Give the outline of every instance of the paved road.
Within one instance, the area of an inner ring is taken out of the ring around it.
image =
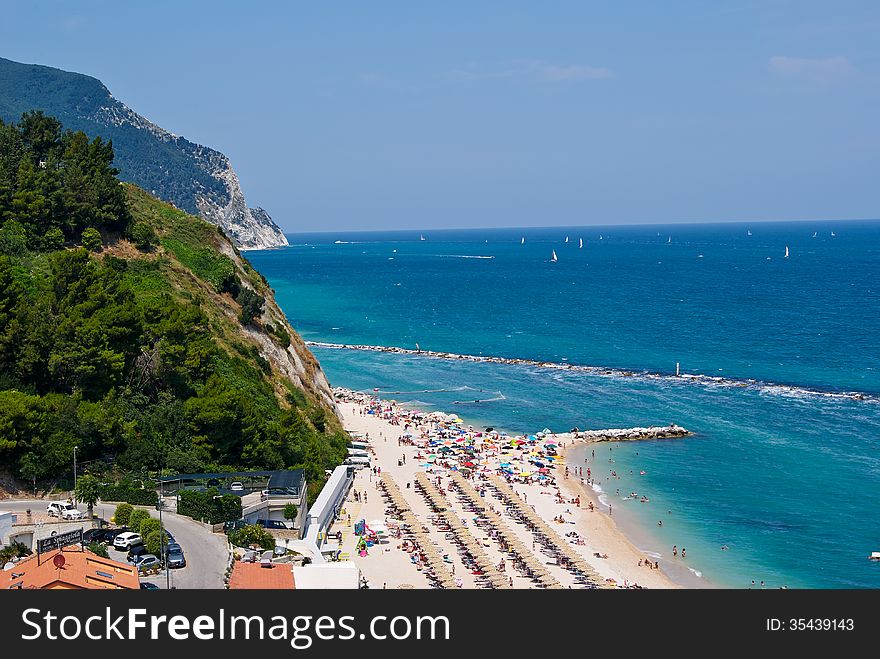
[[[186,517],[163,511],[162,518],[166,528],[183,548],[188,566],[169,571],[172,587],[183,589],[222,589],[228,557],[226,535],[210,533],[204,526]],[[19,511],[29,507],[34,510],[44,510],[47,501],[28,499],[26,500],[0,500],[0,511]],[[100,503],[95,506],[95,514],[109,521],[115,510],[115,506]],[[142,579],[154,583],[162,588],[166,588],[166,576],[164,571],[159,575]],[[111,558],[125,562],[126,553],[110,547],[108,551]],[[154,517],[158,517],[158,513],[155,509],[143,507]],[[85,510],[85,506],[79,505],[80,510]]]

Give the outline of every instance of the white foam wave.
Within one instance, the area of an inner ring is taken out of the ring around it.
[[[696,385],[708,388],[739,388],[756,390],[762,394],[801,398],[854,401],[876,404],[880,404],[880,395],[856,391],[830,391],[762,381],[753,379],[741,379],[699,374],[674,374],[606,367],[493,356],[473,355],[434,351],[416,350],[390,346],[337,344],[311,341],[306,345],[324,348],[380,352],[394,354],[416,355],[430,358],[535,367],[550,370],[576,372],[598,377],[627,378],[638,380],[660,380],[671,384]]]
[[[496,257],[492,255],[437,255],[438,257],[443,258],[450,258],[473,259],[493,259]]]

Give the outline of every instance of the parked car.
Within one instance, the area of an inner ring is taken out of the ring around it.
[[[283,522],[275,520],[258,519],[256,523],[260,526],[264,528],[271,529],[288,529],[289,527]]]
[[[168,552],[166,559],[168,567],[173,569],[187,566],[186,565],[186,560],[183,552],[180,548]]]
[[[113,546],[118,550],[130,549],[133,545],[142,544],[143,540],[140,534],[128,531],[116,535],[113,541]]]
[[[64,502],[50,502],[47,506],[47,512],[49,516],[58,517],[69,520],[73,520],[80,519],[85,515],[70,503]]]
[[[139,557],[148,553],[144,544],[133,544],[129,549],[127,558],[128,562],[136,563]]]
[[[161,562],[159,558],[153,554],[142,554],[135,563],[135,566],[139,571],[161,566]]]
[[[159,586],[153,583],[147,582],[141,582],[140,585],[140,589],[147,590],[160,590]]]
[[[239,519],[241,520],[229,521],[224,522],[224,532],[228,532],[234,530],[242,528],[249,524],[243,519]]]
[[[106,542],[107,529],[92,528],[84,532],[83,536],[83,540],[86,544],[95,543]]]
[[[104,529],[103,534],[102,541],[112,545],[115,539],[115,538],[124,533],[128,531],[128,527],[122,527],[115,529]]]
[[[241,482],[236,481],[231,483],[230,488],[231,492],[243,492],[244,490],[244,486],[242,482]]]
[[[182,547],[178,543],[174,542],[170,542],[164,546],[164,550],[166,555],[171,552],[176,551],[182,551]]]

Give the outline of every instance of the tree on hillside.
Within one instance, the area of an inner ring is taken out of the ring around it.
[[[283,513],[284,518],[288,520],[293,527],[293,523],[296,518],[298,513],[298,509],[296,505],[292,503],[289,503],[284,506]]]
[[[257,293],[248,288],[241,288],[236,300],[241,306],[241,311],[239,317],[240,322],[244,325],[251,323],[253,319],[261,316],[264,309],[265,299]]]
[[[62,134],[62,124],[55,117],[47,116],[40,110],[24,112],[18,124],[24,143],[37,163],[41,160],[45,160],[59,147]]]
[[[93,227],[89,227],[84,229],[81,235],[81,239],[83,247],[90,252],[99,252],[103,247],[103,241],[100,232]]]

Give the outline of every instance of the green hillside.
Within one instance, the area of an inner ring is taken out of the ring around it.
[[[113,150],[106,142],[62,129],[48,118],[30,114],[16,126],[0,123],[0,468],[39,486],[51,486],[70,471],[73,447],[78,446],[77,458],[92,472],[199,471],[229,466],[255,468],[304,468],[313,488],[324,480],[324,470],[344,460],[346,441],[319,367],[274,302],[271,289],[217,227],[162,202],[132,184],[122,184],[113,177]]]

